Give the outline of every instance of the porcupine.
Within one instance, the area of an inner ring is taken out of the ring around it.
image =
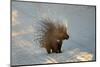
[[[69,39],[69,34],[68,36],[66,24],[63,24],[63,22],[55,21],[51,20],[50,18],[46,18],[46,19],[41,20],[39,24],[40,24],[41,27],[40,30],[38,30],[39,32],[38,31],[38,35],[40,31],[41,33],[41,35],[39,37],[41,38],[37,39],[41,45],[41,46],[45,48],[48,53],[48,54],[53,53],[61,53],[62,52],[61,49],[63,41],[63,40],[67,39],[65,40]]]

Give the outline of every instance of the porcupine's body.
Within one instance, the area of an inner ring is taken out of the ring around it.
[[[39,40],[40,38],[39,42],[42,46],[43,47],[47,50],[48,53],[61,53],[61,48],[63,40],[70,38],[69,37],[68,32],[67,34],[67,29],[66,25],[61,22],[61,23],[58,22],[54,23],[56,22],[49,19],[44,19],[43,22],[42,20],[40,24],[42,28],[39,30],[42,34],[41,33]]]

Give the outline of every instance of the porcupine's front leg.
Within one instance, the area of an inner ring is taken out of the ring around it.
[[[58,53],[62,53],[61,49],[62,45],[62,41],[61,39],[58,43]]]

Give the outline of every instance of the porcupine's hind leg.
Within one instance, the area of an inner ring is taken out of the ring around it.
[[[51,52],[51,50],[50,49],[46,49],[49,55]]]
[[[51,48],[49,44],[47,44],[49,45],[45,44],[43,45],[49,55],[51,52]]]
[[[50,47],[46,47],[46,50],[49,55],[51,52],[51,48]]]

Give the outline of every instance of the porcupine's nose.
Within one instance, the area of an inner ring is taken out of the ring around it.
[[[67,41],[69,39],[69,35],[66,35],[65,38]]]

